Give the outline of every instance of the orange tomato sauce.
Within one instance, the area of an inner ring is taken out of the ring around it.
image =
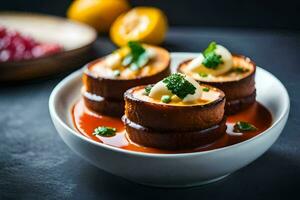
[[[106,116],[98,115],[88,110],[84,105],[83,101],[79,100],[73,107],[72,110],[72,114],[74,126],[79,132],[88,138],[101,143],[120,148],[132,151],[152,153],[186,153],[204,151],[211,150],[228,146],[242,142],[254,137],[262,133],[271,126],[272,122],[272,116],[270,112],[261,104],[257,102],[247,109],[242,111],[237,114],[227,117],[227,130],[225,135],[218,140],[211,144],[206,146],[192,149],[182,150],[164,150],[160,149],[141,146],[130,141],[126,135],[125,128],[120,118],[114,118]],[[93,135],[94,129],[99,126],[106,126],[113,127],[117,129],[116,135],[112,137],[102,137]],[[252,131],[241,133],[235,133],[233,130],[233,125],[238,121],[243,121],[248,122],[254,125],[257,129],[256,131]]]

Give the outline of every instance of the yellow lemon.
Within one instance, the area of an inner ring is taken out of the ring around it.
[[[137,41],[145,43],[157,45],[163,42],[168,28],[168,24],[167,19],[163,12],[157,8],[151,7],[136,7],[125,13],[119,16],[116,20],[112,25],[110,31],[110,36],[112,40],[116,45],[121,46],[125,45],[130,41]]]
[[[111,25],[118,16],[129,9],[129,3],[125,0],[75,0],[70,6],[67,12],[68,18],[88,24],[96,29],[100,32],[108,32]]]

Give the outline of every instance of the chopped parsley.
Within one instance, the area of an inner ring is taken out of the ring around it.
[[[216,44],[217,46],[216,41],[215,43],[214,41],[210,43],[208,47],[204,50],[203,55],[205,56],[210,53],[214,52],[216,49]]]
[[[119,77],[120,75],[120,70],[114,70],[113,73],[114,77]]]
[[[116,133],[116,128],[111,127],[101,126],[102,127],[97,127],[94,131],[93,135],[101,136],[106,137],[111,137],[115,135]]]
[[[235,132],[239,132],[254,131],[258,129],[253,125],[247,122],[242,121],[238,121],[234,126],[234,130]]]
[[[249,72],[249,69],[241,67],[236,67],[232,68],[232,71],[240,74],[243,73]]]
[[[199,72],[199,76],[203,77],[207,77],[208,75],[208,74],[201,72]]]
[[[184,78],[186,76],[179,73],[175,73],[163,79],[163,83],[165,83],[166,87],[174,94],[178,96],[180,99],[184,99],[187,95],[191,94],[195,94],[196,87]]]
[[[130,41],[129,40],[128,45],[131,51],[131,54],[133,58],[133,60],[138,60],[141,55],[146,52],[145,48],[138,42],[134,41]]]
[[[213,69],[217,69],[218,65],[223,63],[221,55],[218,55],[215,53],[216,47],[217,44],[215,42],[211,42],[208,47],[204,50],[203,55],[204,55],[204,59],[202,63],[206,68]]]
[[[210,89],[205,87],[206,88],[201,89],[205,92],[209,92]]]
[[[171,101],[171,97],[168,95],[163,95],[161,98],[161,102],[166,103],[172,102]]]
[[[150,93],[153,86],[151,85],[149,85],[145,87],[145,90],[143,94],[148,96]]]
[[[212,52],[212,53],[207,54],[204,59],[202,63],[206,68],[213,69],[218,69],[216,68],[220,65],[219,64],[223,63],[222,58],[221,56],[216,54],[217,53]]]
[[[132,70],[137,70],[141,68],[149,62],[150,58],[145,48],[138,42],[134,41],[127,42],[130,49],[130,53],[123,59],[122,64],[123,66],[128,67]]]

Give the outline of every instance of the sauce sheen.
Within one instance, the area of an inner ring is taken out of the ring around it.
[[[151,153],[187,153],[204,151],[216,149],[228,146],[242,142],[252,138],[260,134],[270,127],[272,123],[272,116],[270,112],[261,104],[257,102],[247,109],[240,112],[240,113],[227,117],[227,133],[221,138],[215,142],[207,146],[191,149],[177,151],[163,150],[155,148],[152,148],[141,146],[130,141],[126,135],[125,128],[121,120],[121,119],[98,115],[88,110],[84,105],[83,101],[79,100],[73,107],[72,112],[73,122],[75,127],[80,133],[89,138],[95,141],[116,147],[132,151]],[[241,133],[237,133],[233,131],[233,125],[238,121],[243,121],[248,122],[254,125],[259,130]],[[115,136],[111,137],[102,137],[93,135],[94,129],[99,126],[107,126],[116,128],[117,132]]]

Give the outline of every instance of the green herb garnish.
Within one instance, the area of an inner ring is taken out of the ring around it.
[[[204,50],[203,55],[205,56],[210,53],[214,52],[216,49],[216,47],[217,43],[213,41],[213,42],[210,43],[208,47]]]
[[[216,68],[220,65],[219,64],[223,63],[222,59],[221,59],[222,57],[221,56],[216,54],[217,53],[212,52],[212,53],[207,54],[207,57],[206,55],[202,63],[206,68],[214,69],[218,69]]]
[[[209,92],[210,89],[205,87],[206,88],[201,89],[205,92]]]
[[[150,93],[153,86],[151,85],[149,85],[145,87],[145,90],[143,94],[148,96]]]
[[[139,42],[131,41],[127,43],[130,49],[130,53],[123,59],[122,64],[123,66],[128,67],[128,65],[131,70],[138,70],[149,62],[150,58],[146,50]]]
[[[114,77],[119,77],[120,75],[120,70],[114,70],[113,73]]]
[[[199,72],[199,76],[203,77],[207,77],[208,75],[208,74],[201,72]]]
[[[219,65],[219,64],[223,63],[222,58],[221,56],[216,54],[215,52],[216,48],[216,42],[211,42],[208,47],[204,50],[203,55],[204,55],[204,59],[202,63],[204,66],[210,69],[216,69]]]
[[[253,125],[247,122],[242,121],[238,121],[234,126],[234,130],[235,132],[239,132],[254,131],[258,129]]]
[[[111,137],[115,135],[116,133],[116,128],[110,127],[100,126],[102,127],[97,127],[94,131],[93,135],[101,136],[106,137]]]
[[[170,76],[163,79],[163,83],[165,83],[166,87],[174,94],[178,96],[180,99],[184,99],[187,95],[196,93],[195,92],[196,88],[195,86],[185,79],[185,75],[183,75],[179,73],[177,73],[170,75]]]
[[[236,67],[232,68],[232,71],[238,73],[244,73],[249,72],[249,69],[241,67]]]
[[[161,98],[161,102],[166,103],[172,102],[171,101],[171,97],[168,95],[163,95]]]
[[[138,60],[141,55],[146,52],[145,48],[138,42],[134,41],[130,41],[129,40],[128,45],[131,51],[131,55],[133,56],[133,60]]]

